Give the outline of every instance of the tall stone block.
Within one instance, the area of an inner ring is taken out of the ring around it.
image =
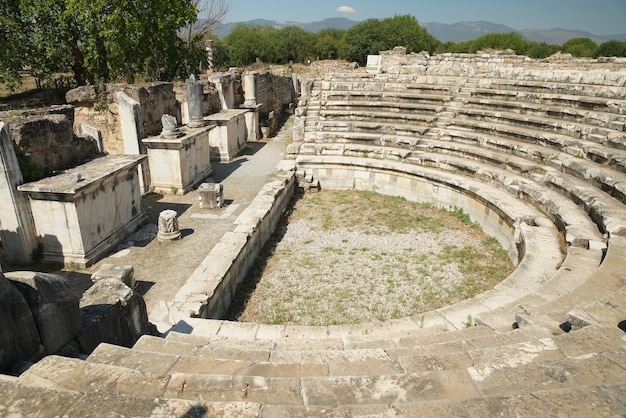
[[[203,118],[202,102],[203,94],[203,85],[196,80],[195,75],[192,74],[186,81],[186,91],[189,116],[189,121],[188,125],[193,128],[201,127],[205,125]]]
[[[145,137],[140,103],[135,100],[123,92],[118,92],[117,97],[119,112],[119,116],[124,146],[124,153],[131,155],[143,155],[148,154],[141,140]],[[139,175],[140,187],[142,194],[148,193],[150,185],[150,176],[148,163],[144,162],[139,167]]]
[[[0,316],[2,319],[2,325],[0,328],[0,372],[7,370],[14,366],[21,361],[26,361],[35,360],[42,352],[41,342],[36,325],[29,307],[21,293],[16,289],[12,282],[6,279],[2,273],[0,273]]]
[[[31,263],[31,253],[37,246],[35,227],[27,197],[17,190],[17,186],[23,184],[23,178],[14,149],[5,124],[0,121],[0,235],[9,263],[20,265],[27,265]]]
[[[81,315],[79,305],[80,294],[76,294],[69,281],[63,277],[51,274],[27,271],[6,273],[6,277],[22,295],[30,309],[46,353],[51,354],[56,353],[73,340],[80,330],[81,326]]]

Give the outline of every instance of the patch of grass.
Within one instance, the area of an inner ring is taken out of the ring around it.
[[[429,204],[419,204],[400,197],[386,196],[370,191],[323,191],[312,195],[305,194],[290,212],[289,223],[304,223],[309,234],[298,246],[291,240],[286,240],[284,248],[278,237],[273,241],[274,248],[262,250],[265,255],[275,254],[266,261],[267,268],[252,270],[262,274],[245,279],[258,284],[241,312],[229,314],[228,318],[276,324],[320,325],[358,323],[374,320],[386,320],[433,310],[458,301],[493,287],[512,270],[505,250],[500,247],[498,241],[483,234],[462,210],[442,211]],[[399,239],[403,244],[394,248]],[[266,281],[272,285],[262,285]]]

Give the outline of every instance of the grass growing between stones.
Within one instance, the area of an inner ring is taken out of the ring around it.
[[[324,325],[357,323],[375,320],[387,320],[428,311],[471,297],[492,287],[510,274],[513,269],[506,254],[496,240],[483,233],[462,211],[448,212],[433,207],[371,192],[343,191],[325,191],[317,194],[308,194],[296,202],[288,218],[265,248],[232,304],[227,319],[274,324]]]

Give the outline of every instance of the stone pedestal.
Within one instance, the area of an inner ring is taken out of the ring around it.
[[[174,193],[183,194],[194,188],[210,175],[212,171],[211,162],[211,155],[209,135],[214,126],[206,126],[202,128],[192,129],[185,127],[181,129],[183,135],[179,137],[167,138],[162,136],[145,138],[143,142],[147,148],[148,158],[151,169],[151,186],[154,191],[165,193]]]
[[[128,235],[136,230],[147,218],[141,206],[141,192],[139,184],[138,166],[147,157],[136,155],[109,155],[89,162],[59,175],[19,186],[18,189],[28,195],[35,225],[43,245],[43,257],[45,261],[68,263],[75,263],[81,266],[89,266],[105,255]]]
[[[199,204],[201,208],[205,209],[222,208],[224,204],[223,191],[223,185],[219,183],[202,183],[198,189],[199,197]]]
[[[259,120],[259,109],[264,105],[260,104],[251,104],[247,105],[243,104],[240,108],[250,110],[244,114],[247,131],[247,140],[251,140],[253,141],[259,139],[263,137],[260,129]]]
[[[250,111],[246,109],[233,109],[231,110],[223,110],[217,113],[205,117],[205,120],[215,123],[217,127],[211,130],[209,134],[209,141],[211,149],[211,158],[216,160],[225,161],[229,161],[236,157],[245,147],[248,136],[248,130],[246,124],[245,115]]]
[[[165,210],[160,212],[158,220],[158,230],[157,239],[162,242],[167,242],[181,238],[181,233],[178,226],[177,213],[173,210]]]

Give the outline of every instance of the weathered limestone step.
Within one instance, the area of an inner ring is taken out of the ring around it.
[[[511,383],[515,382],[515,391],[519,393],[531,392],[538,387],[548,390],[552,390],[607,383],[626,383],[626,370],[603,353],[603,354],[574,358],[568,358],[540,361],[514,367],[493,368],[488,366],[475,368],[475,367],[468,368],[468,372],[478,389],[483,395],[490,396],[507,395],[511,393]]]
[[[440,127],[446,129],[456,129],[460,128],[500,136],[518,141],[526,142],[540,145],[557,150],[564,150],[570,147],[581,149],[586,144],[591,144],[581,139],[574,138],[570,136],[566,135],[542,131],[535,129],[496,123],[492,123],[485,121],[476,120],[461,118],[446,118],[442,117],[437,120]]]
[[[285,405],[303,405],[302,389],[299,378],[266,378],[257,376],[207,375],[197,374],[177,373],[172,375],[167,387],[165,398],[173,398],[186,399],[198,401],[243,402],[251,402],[264,404]],[[309,379],[320,379],[315,376]]]
[[[196,354],[176,356],[157,353],[107,345],[101,345],[87,360],[91,362],[112,365],[136,370],[160,376],[178,373],[201,374],[237,375],[246,376],[281,377],[329,376],[329,365],[320,363],[297,363],[257,361],[243,358],[237,359],[226,359],[220,358],[220,353],[215,351],[200,351]]]
[[[260,415],[261,405],[248,402],[233,402],[229,403],[211,402],[199,402],[174,399],[152,398],[137,397],[107,393],[82,393],[75,391],[38,387],[0,381],[0,415],[10,417],[69,417],[104,416],[162,417],[185,416],[255,417]]]
[[[616,236],[612,236],[609,240],[609,246],[603,261],[597,271],[582,284],[575,287],[566,293],[555,299],[538,307],[530,312],[539,312],[561,322],[566,320],[565,316],[569,311],[578,307],[582,307],[601,300],[622,289],[626,284],[626,277],[624,273],[626,270],[626,259],[623,258],[626,251],[626,237]]]
[[[87,362],[82,360],[57,356],[48,356],[36,363],[19,377],[19,382],[23,384],[42,387],[63,389],[81,392],[96,391],[140,397],[153,398],[163,396],[169,378],[141,372],[122,367]]]
[[[391,349],[398,348],[424,347],[449,342],[465,341],[494,335],[494,331],[486,327],[476,326],[462,329],[431,331],[427,329],[423,329],[413,332],[408,331],[399,333],[391,338],[381,338],[375,335],[355,336],[349,336],[345,337],[345,345],[346,349],[368,348],[383,348],[387,351]]]
[[[501,396],[482,396],[464,400],[446,400],[407,402],[392,404],[367,404],[331,406],[301,406],[263,405],[260,417],[286,418],[299,417],[318,417],[322,418],[339,417],[428,417],[460,417],[464,418],[497,416],[508,417],[564,416],[589,417],[593,416],[610,417],[624,416],[626,412],[626,400],[623,395],[626,391],[626,384],[605,384],[555,390],[539,390],[528,393],[513,393]]]
[[[527,113],[509,112],[503,108],[497,109],[485,109],[465,103],[462,106],[448,107],[447,111],[453,111],[457,118],[460,117],[492,123],[497,123],[507,125],[524,127],[541,131],[548,131],[587,140],[590,134],[607,135],[617,132],[610,129],[600,127],[596,125],[590,125],[583,122],[553,118],[547,115],[532,115]]]
[[[560,350],[568,357],[573,358],[583,358],[611,351],[622,356],[623,359],[626,342],[622,339],[623,333],[617,329],[608,329],[597,326],[590,326],[553,337]]]
[[[144,335],[137,341],[133,347],[133,349],[150,352],[178,355],[187,355],[195,353],[200,345],[196,345],[184,342],[176,341],[172,341],[158,337]]]
[[[80,400],[82,396],[81,392],[61,388],[49,387],[38,387],[26,384],[0,379],[0,415],[8,417],[13,417],[28,416],[37,417],[68,416],[67,413],[71,406]]]
[[[343,350],[318,350],[312,351],[308,350],[302,351],[272,351],[269,361],[276,362],[301,363],[321,363],[323,364],[333,362],[363,362],[371,360],[377,360],[388,361],[389,357],[383,348],[377,349],[365,349]]]
[[[540,324],[548,329],[556,330],[561,321],[538,321],[542,306],[546,306],[546,304],[570,293],[576,288],[585,284],[597,271],[602,258],[602,251],[598,249],[589,250],[577,247],[569,247],[564,261],[556,274],[549,279],[537,290],[508,304],[489,312],[478,315],[476,321],[481,324],[497,330],[510,330],[514,322],[518,320],[519,315],[534,323]]]
[[[391,125],[399,123],[412,123],[416,124],[421,123],[425,124],[434,123],[436,116],[435,114],[412,111],[409,113],[402,113],[386,111],[381,109],[370,109],[361,111],[353,110],[334,110],[326,109],[319,112],[320,122],[317,128],[326,129],[331,129],[335,127],[343,127],[337,124],[350,124],[354,126],[361,126],[365,128],[383,130],[385,125]]]
[[[521,74],[516,77],[499,77],[481,78],[480,86],[491,89],[497,89],[504,92],[517,91],[517,96],[526,95],[532,97],[537,97],[542,99],[549,96],[566,100],[572,100],[571,104],[579,103],[586,105],[607,105],[607,99],[612,100],[615,96],[620,97],[625,97],[621,92],[625,89],[619,85],[623,84],[618,80],[616,85],[612,85],[614,82],[608,85],[587,83],[581,81],[575,82],[571,82],[567,74],[568,80],[560,78],[568,72],[555,72],[548,74],[543,74],[542,80],[538,80],[531,76],[529,79],[524,78],[524,74]],[[548,79],[554,75],[555,79]]]
[[[458,400],[469,399],[480,395],[466,370],[443,370],[435,372],[427,372],[411,375],[407,374],[383,376],[359,376],[316,378],[302,378],[302,392],[307,405],[326,405],[330,406],[347,405],[387,404],[392,405],[410,402],[442,400]]]
[[[397,348],[385,350],[391,359],[397,361],[402,357],[413,356],[437,356],[441,354],[458,353],[468,352],[472,350],[487,349],[491,348],[516,344],[533,343],[540,339],[548,337],[544,329],[537,327],[531,327],[500,333],[493,332],[489,335],[481,336],[471,339],[455,339],[423,345],[416,343],[413,339],[409,339],[400,341]],[[485,327],[475,326],[474,328],[487,328]]]
[[[623,131],[623,121],[626,121],[626,116],[610,112],[608,106],[606,109],[590,111],[587,109],[580,109],[569,106],[555,106],[548,102],[542,102],[534,100],[525,101],[526,97],[522,95],[519,100],[507,100],[506,97],[498,96],[492,96],[488,98],[484,98],[480,97],[480,90],[473,90],[474,96],[463,99],[463,104],[484,109],[491,109],[495,112],[504,110],[537,116],[543,116],[552,118],[557,117],[561,120],[568,120],[576,122],[582,122],[609,128],[614,130]]]
[[[539,361],[550,360],[564,357],[555,341],[549,337],[519,343],[477,349],[469,348],[465,351],[440,353],[427,355],[404,355],[398,359],[407,373],[419,373],[428,371],[451,370],[463,370],[471,368],[475,369],[516,367]]]
[[[141,372],[158,376],[166,376],[174,364],[180,359],[180,355],[143,351],[136,348],[132,349],[104,343],[101,343],[89,356],[86,361],[92,363],[106,364],[136,370]]]
[[[580,306],[568,312],[566,316],[567,322],[580,326],[582,325],[601,324],[608,328],[614,329],[621,325],[624,329],[626,318],[626,286],[625,286],[597,301],[591,303],[585,306]]]

